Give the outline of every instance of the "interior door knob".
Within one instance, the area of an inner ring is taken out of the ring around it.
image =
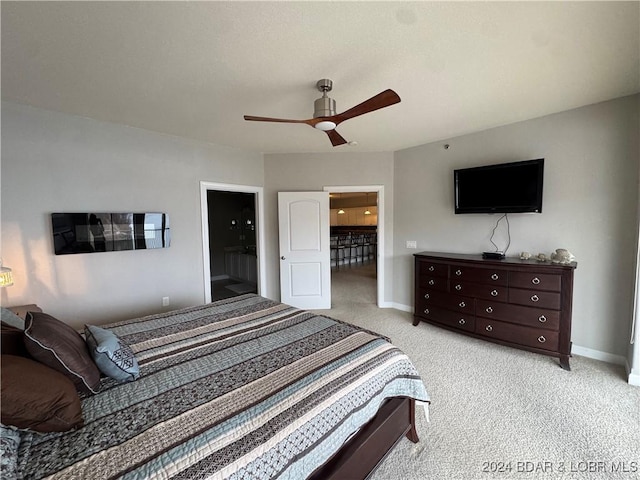
[[[281,258],[280,256],[281,260],[285,260],[285,256],[281,256]]]

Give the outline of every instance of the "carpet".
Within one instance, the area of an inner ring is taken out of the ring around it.
[[[343,269],[332,273],[333,309],[317,311],[391,337],[392,342],[407,354],[421,374],[432,400],[428,422],[419,408],[416,412],[420,442],[413,444],[404,437],[370,478],[374,480],[396,480],[553,479],[640,479],[640,388],[628,385],[623,367],[574,355],[570,361],[572,370],[568,372],[559,367],[557,359],[490,343],[458,334],[424,323],[414,327],[412,314],[392,309],[378,309],[375,304],[375,270]]]

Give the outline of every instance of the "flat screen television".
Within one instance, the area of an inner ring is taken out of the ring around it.
[[[455,214],[476,213],[542,213],[544,159],[531,160],[491,165],[454,170]]]

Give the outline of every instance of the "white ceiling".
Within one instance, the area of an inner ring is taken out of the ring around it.
[[[2,2],[2,99],[218,144],[265,152],[393,151],[640,92],[640,2],[601,2],[468,2],[18,2]],[[402,103],[346,121],[337,128],[343,137],[359,145],[333,147],[324,133],[301,124],[245,122],[243,114],[301,119],[313,117],[313,100],[320,96],[314,85],[321,78],[331,79],[339,113],[390,87],[402,97]]]

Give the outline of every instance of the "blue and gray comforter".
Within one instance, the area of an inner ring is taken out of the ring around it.
[[[270,478],[303,479],[334,454],[353,433],[372,418],[386,397],[405,396],[428,402],[425,387],[409,358],[381,336],[342,322],[252,295],[245,295],[209,304],[104,326],[131,346],[141,367],[140,379],[126,384],[103,378],[99,394],[82,399],[85,427],[71,432],[22,436],[18,467],[25,479],[48,477],[64,479],[153,478],[197,479],[201,478],[264,479]]]

